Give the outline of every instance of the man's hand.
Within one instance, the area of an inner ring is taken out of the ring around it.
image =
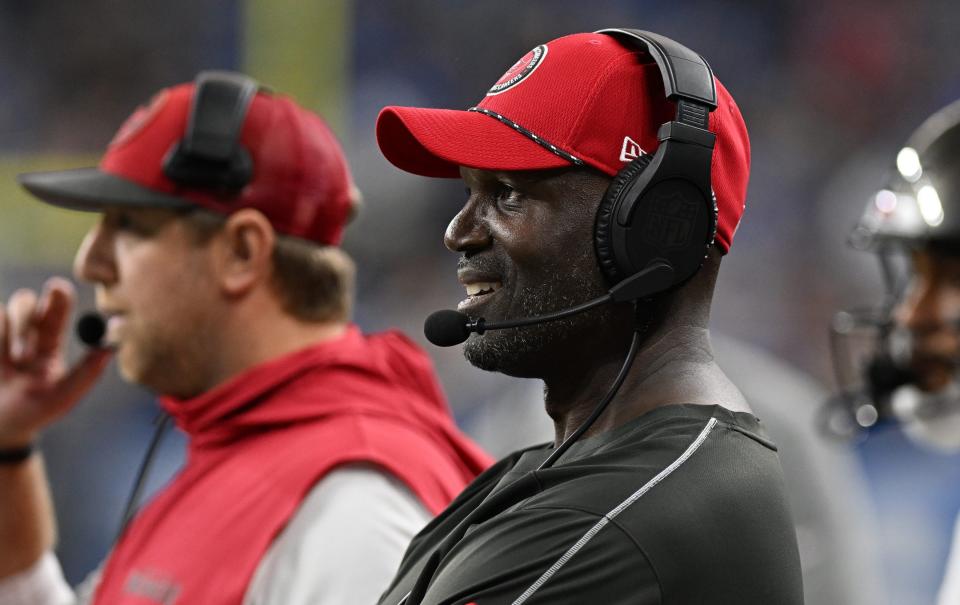
[[[26,289],[16,290],[5,307],[0,303],[0,449],[21,447],[33,442],[42,429],[67,412],[92,386],[105,368],[110,356],[109,350],[91,350],[73,367],[67,367],[64,357],[64,337],[75,296],[72,284],[63,278],[52,278],[47,281],[41,294]]]

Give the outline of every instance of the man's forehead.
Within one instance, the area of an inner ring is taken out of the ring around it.
[[[168,217],[181,216],[186,213],[184,209],[176,209],[147,206],[116,204],[106,204],[98,208],[98,212],[103,215],[113,215],[122,214],[147,218],[150,217]]]
[[[501,182],[513,183],[528,186],[561,184],[570,186],[593,181],[605,183],[609,182],[609,177],[594,169],[574,166],[568,167],[538,170],[511,171],[507,170],[489,170],[460,166],[461,177],[466,183]]]

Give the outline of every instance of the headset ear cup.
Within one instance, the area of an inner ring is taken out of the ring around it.
[[[595,249],[599,265],[607,283],[611,287],[626,277],[618,265],[612,243],[612,233],[616,212],[621,204],[621,199],[624,192],[633,181],[640,176],[652,160],[652,155],[646,154],[638,157],[632,161],[617,173],[609,185],[601,201],[596,214],[594,235]]]

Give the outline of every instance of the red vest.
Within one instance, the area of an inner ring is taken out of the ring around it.
[[[364,461],[378,466],[403,481],[433,514],[440,512],[491,460],[455,428],[427,356],[401,334],[393,332],[367,337],[352,326],[344,336],[262,364],[189,401],[164,399],[160,402],[190,439],[186,464],[170,484],[134,518],[116,545],[106,565],[93,603],[100,605],[240,604],[258,563],[311,488],[335,466]]]

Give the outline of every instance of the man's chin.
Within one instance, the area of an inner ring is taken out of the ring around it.
[[[520,328],[488,333],[483,335],[472,334],[463,347],[464,357],[474,366],[482,370],[501,373],[509,376],[529,378],[540,377],[534,367],[542,351],[542,344],[529,338],[530,334],[517,334],[518,330],[525,330],[529,332],[530,328]]]
[[[125,382],[139,386],[158,394],[162,394],[148,377],[148,373],[144,369],[138,359],[133,358],[129,355],[124,356],[122,349],[117,356],[117,365],[120,376]]]
[[[472,334],[464,345],[464,356],[471,364],[480,369],[523,378],[543,378],[556,372],[558,367],[568,363],[571,357],[579,358],[583,346],[595,339],[599,326],[610,325],[611,311],[609,304],[554,321],[492,331],[480,335]],[[475,309],[489,324],[510,319],[531,318],[570,308],[603,294],[604,290],[598,285],[585,285],[574,294],[554,295],[550,293],[561,291],[561,284],[547,284],[537,290],[535,296],[527,291],[525,296],[512,293],[509,309],[502,304],[489,304]],[[580,279],[574,274],[572,280],[586,283],[587,279]],[[501,296],[503,289],[493,296]]]
[[[118,371],[122,379],[127,382],[137,384],[138,382],[139,373],[135,359],[131,351],[131,347],[127,343],[121,342],[117,344],[115,359]]]
[[[116,356],[118,369],[120,375],[124,381],[144,388],[158,395],[171,395],[169,386],[163,379],[170,371],[156,371],[163,365],[152,362],[146,358],[133,346],[128,343],[120,346]]]
[[[925,391],[910,385],[902,387],[893,393],[891,403],[894,414],[901,423],[908,437],[917,443],[943,453],[960,453],[960,384],[952,380],[949,384],[935,392]]]
[[[468,362],[479,369],[492,372],[504,372],[504,366],[507,361],[503,347],[498,346],[492,333],[483,335],[472,334],[464,344],[463,355]]]
[[[595,320],[589,314],[600,314],[600,309],[553,322],[487,332],[482,335],[472,334],[464,346],[464,356],[471,364],[480,369],[521,378],[544,378],[556,372],[558,367],[566,365],[572,356],[580,358],[578,344],[587,342],[587,332],[595,329]]]

